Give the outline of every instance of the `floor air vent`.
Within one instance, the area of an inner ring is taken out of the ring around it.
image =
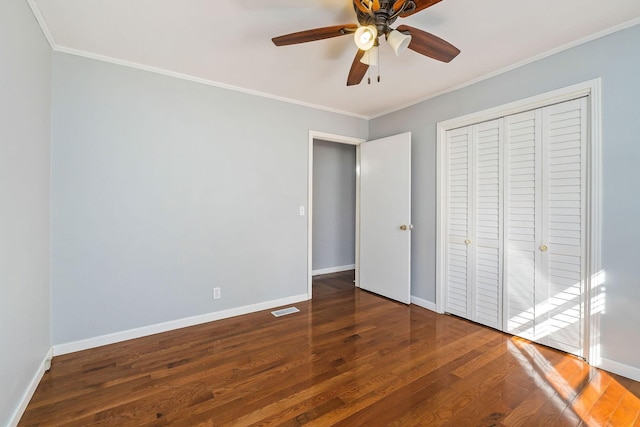
[[[275,317],[279,317],[290,314],[295,313],[301,311],[295,307],[290,307],[288,308],[282,309],[271,312]]]

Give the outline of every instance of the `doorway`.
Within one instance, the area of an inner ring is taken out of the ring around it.
[[[356,215],[355,211],[356,197],[356,147],[352,145],[325,141],[316,139],[314,143],[313,198],[313,207],[312,276],[341,272],[355,269],[355,227]]]
[[[359,205],[359,178],[357,172],[359,157],[357,146],[366,141],[362,139],[311,131],[309,135],[308,216],[308,246],[307,250],[308,258],[308,297],[312,298],[312,283],[313,275],[341,271],[347,267],[355,269],[356,275],[355,283],[358,287],[359,259],[358,231]],[[320,178],[330,176],[332,168],[340,175],[344,174],[345,165],[351,155],[354,160],[352,164],[354,179],[349,181],[355,186],[351,192],[346,190],[343,194],[331,195],[332,190],[340,183],[340,177],[334,177],[328,182],[324,182],[318,186],[314,177]],[[314,230],[317,228],[335,236],[336,230],[346,232],[353,236],[353,242],[341,242],[331,241],[333,237],[325,235],[322,239],[318,235],[314,240]],[[352,225],[338,224],[337,221],[344,217],[345,213],[353,212]],[[319,160],[326,159],[330,160],[332,164],[318,165],[318,171],[314,171],[315,157],[315,151]],[[339,212],[331,212],[327,203],[331,203],[334,196],[333,202],[340,205]],[[353,258],[348,258],[349,250],[353,250]],[[344,259],[351,259],[350,264],[344,264]],[[353,203],[353,210],[349,210],[348,204]],[[314,208],[314,199],[320,204]],[[319,221],[313,219],[316,212]]]

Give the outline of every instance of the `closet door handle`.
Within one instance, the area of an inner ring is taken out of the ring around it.
[[[546,252],[548,250],[548,246],[543,244],[543,245],[540,246],[540,249],[542,252]]]
[[[469,245],[471,245],[472,241],[468,239],[463,242],[468,246]]]

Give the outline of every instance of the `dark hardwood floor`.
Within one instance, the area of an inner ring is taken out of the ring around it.
[[[640,383],[590,367],[575,357],[450,316],[439,315],[418,307],[399,304],[354,288],[352,272],[324,276],[314,281],[314,300],[296,304],[301,312],[276,319],[267,311],[214,322],[54,358],[51,370],[45,374],[19,425],[201,426],[298,425],[333,426],[442,426],[640,426]]]

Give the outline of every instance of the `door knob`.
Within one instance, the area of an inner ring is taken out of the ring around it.
[[[400,229],[404,231],[408,230],[412,230],[413,229],[413,225],[409,224],[410,225],[402,225],[401,224]]]
[[[548,246],[543,244],[543,245],[540,246],[540,249],[542,252],[546,252],[548,250]]]
[[[463,242],[467,245],[469,245],[473,242],[472,241],[468,239]]]

